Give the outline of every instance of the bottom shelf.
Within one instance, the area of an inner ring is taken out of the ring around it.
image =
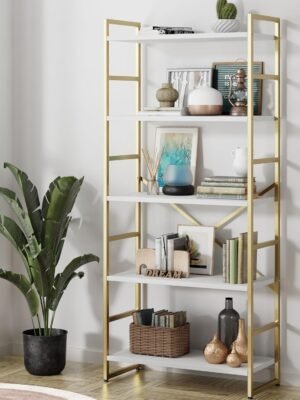
[[[142,364],[154,367],[177,368],[177,369],[190,370],[204,372],[223,374],[242,376],[247,376],[247,363],[238,368],[232,368],[224,364],[209,364],[205,360],[201,350],[193,350],[188,354],[178,358],[170,358],[133,354],[128,350],[124,350],[107,356],[109,361],[124,363]],[[271,366],[275,363],[273,357],[255,356],[254,360],[253,371],[255,373]]]

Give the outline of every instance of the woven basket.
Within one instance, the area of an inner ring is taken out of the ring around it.
[[[131,353],[166,357],[179,357],[190,352],[190,324],[186,323],[185,325],[174,328],[169,328],[155,327],[143,325],[136,325],[133,323],[130,324],[130,349]]]

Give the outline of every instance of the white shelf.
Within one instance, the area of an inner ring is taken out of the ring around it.
[[[179,115],[156,115],[146,114],[144,115],[114,115],[107,117],[107,121],[130,121],[153,122],[172,122],[195,123],[247,123],[248,118],[241,116],[231,116],[227,115],[213,116],[201,116]],[[274,121],[274,116],[255,116],[253,121],[257,122]]]
[[[131,283],[134,284],[138,283],[143,284],[147,284],[163,286],[185,287],[192,288],[210,289],[217,290],[232,291],[247,292],[247,284],[232,284],[224,283],[222,275],[215,275],[211,276],[203,275],[193,275],[191,274],[189,278],[183,278],[179,279],[171,278],[151,277],[137,274],[132,270],[131,270],[107,276],[108,281],[113,282]],[[255,288],[265,287],[273,283],[275,279],[268,277],[259,277],[254,283]]]
[[[124,350],[107,356],[109,361],[147,365],[153,367],[175,368],[180,369],[222,374],[241,376],[247,376],[247,364],[242,364],[242,366],[238,368],[232,368],[224,364],[211,364],[207,363],[201,350],[193,350],[188,354],[181,357],[175,358],[159,357],[143,355],[133,354],[128,350]],[[258,356],[254,356],[253,371],[255,373],[274,365],[274,359],[270,357]]]
[[[221,33],[209,32],[207,33],[184,34],[164,35],[156,35],[148,34],[130,35],[126,36],[126,35],[112,37],[108,37],[108,42],[122,42],[135,43],[172,42],[188,42],[223,41],[246,41],[248,36],[247,32],[237,32]],[[254,35],[256,40],[273,40],[275,35],[263,34],[258,33]]]
[[[149,195],[144,192],[139,192],[141,193],[136,193],[124,195],[111,195],[107,197],[108,201],[113,202],[145,203],[168,204],[179,204],[192,205],[233,207],[247,206],[247,200],[223,199],[201,199],[197,198],[197,195],[183,196],[171,196],[162,194],[156,195]],[[256,201],[275,201],[270,197],[264,197],[254,199]]]

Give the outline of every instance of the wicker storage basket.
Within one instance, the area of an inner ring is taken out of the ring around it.
[[[190,324],[186,323],[185,325],[174,328],[166,328],[141,325],[136,325],[133,323],[130,324],[130,350],[132,353],[165,357],[178,357],[190,352]]]

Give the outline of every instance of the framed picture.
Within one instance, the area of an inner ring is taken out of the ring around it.
[[[156,142],[155,144],[156,154],[161,154],[161,156],[157,172],[157,180],[160,188],[164,187],[164,175],[169,164],[178,165],[189,165],[193,176],[193,185],[195,181],[195,173],[197,152],[198,136],[198,128],[190,127],[158,127],[156,131]]]
[[[229,114],[232,107],[228,99],[230,83],[229,79],[230,75],[234,75],[239,68],[243,68],[247,75],[247,62],[218,62],[213,64],[213,87],[221,92],[223,96],[223,114]],[[261,115],[262,109],[262,88],[263,90],[262,80],[254,80],[254,95],[253,99],[254,103],[254,115]],[[263,62],[254,62],[254,73],[261,74],[263,73]]]
[[[190,91],[196,88],[200,85],[212,85],[212,68],[186,68],[188,69],[180,68],[171,68],[167,70],[168,75],[167,78],[169,83],[172,83],[173,87],[179,92],[179,97],[176,103],[175,102],[175,107],[179,107],[180,109],[184,109],[187,105],[187,98]]]
[[[188,243],[188,247],[190,254],[190,274],[213,275],[214,259],[214,251],[215,229],[214,227],[201,226],[179,225],[178,228],[178,235],[187,235],[189,244]]]

